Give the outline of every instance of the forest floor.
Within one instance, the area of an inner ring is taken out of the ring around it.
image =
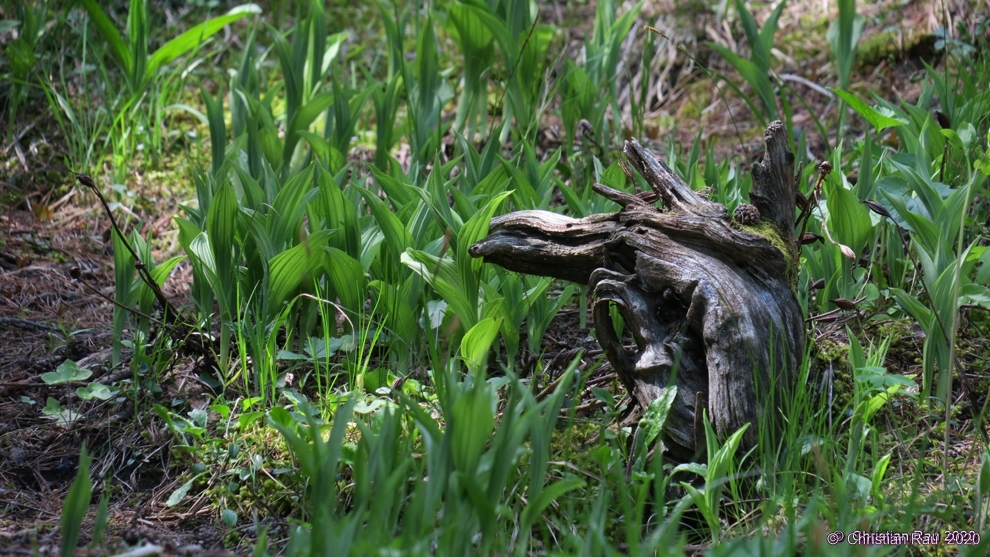
[[[108,219],[91,193],[72,187],[74,176],[63,164],[63,139],[43,95],[36,90],[15,118],[13,140],[0,149],[0,421],[0,555],[56,554],[60,515],[64,497],[74,477],[80,445],[85,444],[94,456],[94,477],[111,478],[110,527],[104,547],[107,553],[140,539],[163,546],[164,554],[227,555],[224,541],[229,533],[206,503],[178,513],[164,504],[179,482],[170,465],[171,431],[156,417],[149,404],[110,400],[101,404],[87,404],[81,414],[76,383],[49,385],[40,378],[69,359],[85,368],[107,370],[89,379],[109,384],[131,381],[129,367],[111,368],[114,271]],[[649,135],[664,145],[671,136],[677,144],[689,146],[700,131],[703,142],[714,144],[717,156],[749,162],[762,153],[762,126],[738,97],[698,68],[703,63],[731,75],[730,68],[703,43],[708,40],[737,48],[738,37],[714,26],[714,14],[675,7],[676,2],[659,2],[640,16],[642,24],[657,16],[656,26],[697,59],[691,62],[680,50],[671,53],[678,71],[648,78],[663,83],[663,96],[646,117]],[[818,82],[830,73],[830,57],[824,31],[830,19],[816,2],[790,2],[780,21],[775,64],[779,72]],[[127,186],[136,195],[128,210],[159,238],[155,258],[173,256],[178,250],[171,218],[193,193],[174,186],[186,180],[188,164],[179,155],[161,172],[132,171]],[[892,49],[889,54],[858,67],[853,79],[856,88],[892,100],[917,98],[922,59],[938,65],[941,59],[924,49]],[[917,44],[942,24],[934,2],[884,2],[859,8],[867,19],[861,46],[881,36]],[[165,402],[178,398],[206,406],[211,389],[195,372],[197,361],[177,361],[154,399]],[[574,13],[549,8],[542,15],[567,33],[563,56],[577,56],[572,44],[590,30],[577,23],[589,21],[579,6]],[[186,304],[189,267],[182,265],[167,284],[165,293],[179,304]],[[561,344],[572,343],[574,312],[564,313],[551,326],[546,336]],[[835,108],[828,97],[794,81],[810,109],[821,115]],[[643,38],[638,24],[627,43],[630,58]],[[808,112],[795,109],[795,124],[813,130]],[[811,132],[810,152],[820,157],[823,141]],[[557,133],[552,115],[543,125],[547,136]],[[93,516],[88,518],[80,541],[89,541]],[[771,10],[765,7],[754,14],[761,23]],[[914,374],[917,369],[891,369],[892,373]],[[51,399],[69,410],[52,411]],[[632,83],[643,76],[626,75]]]

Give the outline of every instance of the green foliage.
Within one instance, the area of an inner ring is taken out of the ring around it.
[[[28,92],[28,87],[39,56],[44,52],[49,17],[50,17],[48,1],[41,1],[20,4],[15,7],[16,20],[5,20],[3,30],[17,29],[17,38],[9,42],[5,47],[6,61],[10,66],[9,85],[6,108],[8,112],[7,131],[4,144],[9,144],[15,131],[14,120],[19,108],[25,102]]]
[[[718,515],[718,510],[723,491],[726,483],[730,483],[734,497],[739,492],[735,485],[734,471],[737,467],[734,460],[743,435],[750,425],[745,425],[730,436],[721,446],[706,415],[704,419],[708,460],[707,465],[689,464],[675,467],[674,471],[694,472],[705,478],[705,485],[701,490],[685,482],[681,484],[687,492],[684,500],[689,500],[698,508],[705,520],[714,539],[718,539],[721,530],[721,526]]]
[[[147,52],[150,33],[150,21],[148,15],[148,0],[131,0],[128,12],[126,39],[122,37],[102,8],[93,0],[80,0],[106,43],[115,61],[121,69],[132,96],[139,96],[155,76],[160,68],[195,49],[205,40],[232,22],[252,14],[260,13],[260,8],[252,4],[247,4],[233,8],[226,15],[213,18],[191,28],[168,42],[152,53]]]
[[[616,134],[621,128],[621,122],[609,121],[607,117],[607,108],[611,107],[613,115],[621,114],[618,104],[617,71],[622,42],[628,34],[643,4],[641,1],[619,16],[614,0],[604,0],[596,3],[596,13],[592,34],[584,43],[585,61],[583,67],[567,60],[564,75],[560,80],[561,107],[560,111],[566,134],[565,144],[568,152],[573,152],[573,140],[578,130],[578,123],[582,118],[591,124],[590,136],[594,138],[594,143],[606,151]],[[605,151],[598,154],[604,157]]]
[[[153,406],[175,437],[174,453],[195,459],[165,504],[180,507],[201,491],[215,502],[220,520],[233,529],[260,510],[293,517],[286,554],[682,554],[685,543],[712,543],[711,553],[831,554],[821,532],[869,528],[908,531],[927,512],[954,527],[984,527],[990,471],[985,454],[977,485],[960,478],[960,509],[975,498],[980,517],[931,505],[920,496],[922,475],[905,483],[900,469],[910,470],[882,423],[902,405],[924,412],[934,391],[950,412],[960,307],[990,307],[990,253],[979,242],[989,161],[985,116],[990,98],[978,72],[956,77],[929,70],[917,103],[866,102],[848,91],[862,21],[853,2],[842,2],[830,34],[839,82],[833,92],[869,124],[865,137],[850,142],[842,133],[827,157],[832,166],[806,229],[828,240],[801,247],[799,299],[809,314],[845,315],[866,329],[893,319],[917,322],[925,334],[919,381],[887,371],[893,335],[865,343],[848,329],[851,405],[844,409],[830,407],[806,354],[793,396],[781,402],[786,422],[780,442],[737,455],[745,427],[720,441],[705,420],[707,460],[673,466],[652,453],[677,394],[672,387],[650,406],[635,432],[607,426],[623,409],[608,389],[580,384],[576,358],[550,389],[536,386],[551,372],[539,358],[528,376],[516,364],[542,351],[542,335],[577,292],[580,328],[588,311],[585,288],[503,271],[471,257],[467,248],[487,234],[492,217],[510,210],[544,209],[581,217],[619,208],[589,188],[595,181],[625,192],[646,190],[641,178],[629,178],[611,150],[620,133],[619,56],[642,4],[620,14],[615,2],[598,2],[582,60],[555,65],[553,84],[544,81],[560,30],[542,22],[537,1],[460,1],[424,9],[381,1],[370,13],[381,42],[364,51],[322,2],[303,2],[291,26],[250,25],[228,75],[199,74],[200,109],[183,105],[209,132],[210,159],[192,173],[195,198],[176,219],[179,243],[192,269],[193,323],[207,339],[216,331],[218,394],[210,410]],[[67,98],[67,77],[45,83],[45,93],[68,137],[72,164],[95,165],[106,148],[114,149],[116,172],[125,172],[131,155],[165,112],[175,109],[203,41],[227,24],[259,11],[250,5],[192,26],[152,53],[147,2],[132,0],[124,35],[95,2],[83,2],[103,44],[87,45],[88,25],[83,25],[82,88],[93,70],[124,91],[97,109]],[[735,4],[750,57],[714,46],[757,94],[746,102],[761,119],[790,118],[789,98],[777,95],[770,52],[785,2],[778,3],[761,28],[743,1]],[[747,199],[752,175],[717,154],[699,132],[689,149],[669,144],[666,161],[688,184],[731,209]],[[162,368],[172,347],[149,347],[150,320],[114,309],[115,362],[129,345],[136,379]],[[155,307],[151,289],[134,276],[136,259],[114,232],[116,300],[149,316]],[[153,260],[153,240],[131,231],[126,239],[160,285],[182,259]],[[544,149],[536,133],[546,113],[560,118],[565,132],[560,148]],[[41,378],[52,384],[88,379],[69,362]],[[79,416],[51,397],[43,413],[65,427]],[[591,396],[606,409],[586,425],[575,409]],[[94,382],[76,392],[85,401],[114,396],[109,388]],[[951,125],[940,126],[930,114],[937,97]],[[776,539],[733,539],[756,530],[780,532]],[[812,164],[797,177],[804,190],[815,179]],[[855,301],[855,310],[843,310],[837,298]],[[804,136],[794,139],[799,158],[804,156]],[[832,123],[814,118],[825,136]]]
[[[765,22],[762,29],[758,29],[750,11],[742,0],[736,0],[735,4],[751,51],[750,59],[743,58],[729,49],[715,43],[707,44],[729,62],[732,66],[755,91],[762,106],[762,112],[757,108],[733,81],[720,74],[721,79],[736,91],[747,102],[754,113],[761,115],[761,121],[764,125],[779,118],[773,83],[771,79],[770,54],[777,28],[777,23],[786,3],[786,0],[780,2]]]
[[[892,112],[890,109],[874,107],[869,106],[855,95],[839,89],[830,88],[829,90],[836,94],[847,104],[873,125],[875,132],[879,134],[882,130],[889,128],[901,126],[909,123],[905,120],[897,117],[891,116]]]
[[[144,148],[155,161],[164,148],[161,123],[167,111],[174,108],[173,101],[180,92],[184,81],[184,72],[162,70],[177,59],[197,52],[204,41],[231,23],[250,15],[260,13],[260,9],[251,3],[234,8],[224,15],[213,18],[192,27],[149,54],[148,47],[151,33],[148,0],[131,0],[128,11],[126,34],[122,36],[99,4],[93,0],[80,0],[105,43],[107,50],[121,72],[126,89],[113,99],[109,99],[111,119],[110,132],[107,141],[113,146],[116,182],[123,183],[126,170],[126,163],[136,152],[140,141],[138,136],[141,128],[148,143]],[[101,70],[106,79],[108,73],[100,59]]]
[[[61,535],[60,556],[69,557],[75,555],[76,546],[85,516],[89,506],[92,492],[92,483],[89,476],[91,459],[84,445],[81,450],[79,461],[79,470],[67,493],[63,506],[61,520]],[[100,506],[105,506],[102,502]]]
[[[87,369],[79,368],[77,363],[71,360],[67,360],[59,365],[56,371],[43,374],[41,378],[46,384],[57,384],[78,381],[83,381],[92,375],[92,371]]]
[[[860,15],[856,13],[855,0],[838,0],[838,18],[830,25],[826,35],[831,47],[833,57],[837,64],[839,83],[839,90],[848,91],[852,71],[857,49],[866,20]]]
[[[573,361],[552,395],[539,403],[518,378],[485,381],[483,370],[467,362],[473,373],[463,380],[446,370],[446,394],[439,399],[441,418],[431,417],[420,404],[402,394],[399,405],[354,423],[361,436],[355,446],[344,442],[353,401],[337,409],[328,442],[319,432],[326,428],[314,416],[315,408],[302,403],[296,418],[278,407],[269,412],[269,423],[284,435],[309,485],[312,499],[311,528],[294,530],[288,554],[369,549],[387,536],[393,549],[409,551],[433,542],[452,550],[470,550],[474,534],[480,534],[478,551],[486,555],[497,548],[519,550],[526,547],[539,519],[565,500],[574,500],[570,494],[587,484],[574,476],[547,483],[549,445],[564,398],[571,389],[577,360]],[[335,505],[338,486],[336,468],[341,458],[353,469],[353,487],[345,488],[352,499],[350,511]],[[496,390],[503,387],[509,389],[508,409],[501,420],[495,421]],[[499,324],[488,320],[467,335],[467,339],[491,338]],[[408,483],[409,472],[415,477],[426,475],[436,480]],[[410,450],[415,444],[423,457],[413,459]]]

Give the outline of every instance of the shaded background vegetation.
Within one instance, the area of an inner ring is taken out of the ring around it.
[[[863,553],[984,554],[977,537],[985,531],[990,482],[983,419],[986,400],[987,261],[987,5],[979,2],[840,3],[470,1],[426,4],[283,2],[245,4],[137,1],[104,5],[89,1],[8,3],[1,10],[3,131],[0,360],[3,533],[10,545],[71,554],[77,539],[107,554],[136,543],[277,553],[518,554],[847,554],[849,545],[830,546],[832,532],[938,532],[939,543],[864,548]],[[625,169],[618,149],[633,136],[653,147],[686,182],[731,210],[746,199],[765,124],[777,118],[790,132],[801,192],[813,200],[795,289],[808,319],[809,348],[794,395],[779,403],[790,419],[784,440],[739,454],[737,437],[710,439],[696,463],[666,468],[657,445],[665,411],[660,399],[637,429],[615,426],[629,404],[592,335],[586,288],[507,272],[467,256],[495,214],[538,207],[580,217],[619,208],[590,190],[595,181],[632,194],[645,186]],[[153,288],[134,269],[139,259],[182,318],[165,322]],[[94,190],[76,185],[72,171],[92,175],[119,227],[114,230]],[[88,469],[78,459],[84,442],[94,459]],[[835,170],[817,181],[822,160]],[[952,541],[946,531],[975,532]]]

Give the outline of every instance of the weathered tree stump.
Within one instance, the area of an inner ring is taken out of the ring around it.
[[[752,205],[741,205],[731,218],[724,207],[699,195],[635,140],[625,142],[624,154],[656,193],[630,195],[595,183],[595,191],[623,206],[619,212],[576,219],[545,211],[519,211],[493,219],[489,236],[471,247],[470,254],[510,270],[588,284],[594,294],[593,319],[599,342],[618,376],[642,411],[670,385],[677,386],[677,395],[665,425],[663,440],[670,460],[687,461],[705,442],[698,406],[705,407],[717,434],[723,439],[747,423],[752,424],[743,437],[743,447],[754,447],[758,438],[757,420],[763,420],[774,432],[780,425],[782,398],[792,384],[803,353],[805,337],[801,310],[794,291],[796,245],[794,239],[796,184],[784,126],[778,120],[765,129],[766,152],[761,162],[753,165],[754,185],[750,198]],[[608,313],[614,303],[636,342],[628,347],[619,340]],[[649,202],[658,197],[665,208],[660,210]]]

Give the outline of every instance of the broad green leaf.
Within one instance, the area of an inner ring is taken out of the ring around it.
[[[871,397],[862,403],[864,405],[863,412],[863,417],[864,421],[868,421],[876,412],[889,401],[892,395],[896,393],[903,386],[899,384],[892,384],[885,391]]]
[[[107,386],[101,383],[91,382],[87,387],[80,387],[76,389],[77,394],[81,399],[86,400],[96,399],[103,400],[107,400],[114,396],[119,391],[111,389]]]
[[[840,86],[844,89],[848,88],[850,75],[852,70],[857,48],[866,19],[855,13],[856,0],[838,0],[838,16],[829,27],[826,33],[826,37],[831,46],[832,53],[838,67]]]
[[[343,168],[346,163],[346,159],[343,154],[333,147],[330,142],[317,133],[306,131],[299,131],[298,133],[310,146],[313,152],[318,158],[322,162],[327,165],[329,172],[334,173]]]
[[[342,31],[326,37],[326,47],[324,53],[319,75],[322,76],[326,75],[333,61],[336,60],[341,50],[343,43],[350,37],[350,33],[346,31]]]
[[[128,11],[128,16],[126,28],[126,38],[133,63],[125,75],[132,99],[136,98],[143,90],[146,83],[146,70],[148,59],[148,51],[150,36],[150,21],[148,15],[148,0],[131,0]]]
[[[443,300],[431,300],[427,302],[425,310],[429,320],[429,326],[430,330],[434,330],[441,326],[448,306],[447,302]]]
[[[980,172],[986,176],[990,176],[990,150],[987,150],[982,157],[975,160],[973,164],[974,164],[974,169]]]
[[[283,147],[281,139],[279,137],[279,131],[273,126],[262,126],[258,131],[257,136],[261,152],[270,166],[274,168],[280,167],[285,159],[283,152]]]
[[[707,477],[708,465],[699,463],[685,463],[678,465],[671,470],[671,475],[683,471],[694,473],[702,477]]]
[[[451,447],[455,469],[469,475],[475,475],[481,454],[491,435],[495,424],[492,398],[485,382],[479,378],[474,380],[471,386],[459,394],[453,404],[451,415],[447,416],[449,433],[452,437]]]
[[[481,285],[485,292],[485,301],[483,311],[483,318],[495,317],[501,319],[500,331],[506,348],[506,352],[510,360],[513,361],[518,352],[519,340],[519,328],[515,323],[512,311],[504,297],[500,295],[488,284],[482,283]]]
[[[412,194],[421,189],[412,184],[404,175],[399,177],[392,176],[377,167],[372,165],[369,169],[375,177],[375,180],[385,193],[392,204],[399,210],[413,200]],[[398,165],[398,162],[392,162],[393,165]]]
[[[324,249],[333,231],[320,230],[308,236],[306,242],[297,245],[277,255],[269,261],[270,293],[272,306],[276,308],[280,307],[303,281],[308,282],[324,271],[326,253]]]
[[[463,9],[457,15],[466,19],[476,18],[476,21],[467,22],[472,27],[467,27],[467,32],[474,36],[466,38],[471,42],[474,49],[480,49],[493,39],[497,39],[500,48],[507,53],[511,52],[514,59],[518,53],[518,49],[513,47],[517,46],[510,34],[505,21],[489,8],[484,1],[474,0],[461,1],[457,3],[458,7]]]
[[[117,297],[117,301],[126,305],[132,304],[134,300],[131,294],[133,291],[132,286],[135,280],[135,275],[134,268],[135,262],[134,257],[125,245],[125,240],[114,230],[111,234],[114,250],[114,274]]]
[[[460,349],[462,357],[470,369],[476,369],[484,365],[487,355],[492,343],[495,339],[502,320],[493,318],[486,318],[477,323],[463,336]]]
[[[171,258],[155,267],[150,273],[152,278],[159,287],[163,286],[169,275],[176,265],[177,265],[187,257],[184,255],[180,255]]]
[[[190,491],[198,477],[194,477],[172,492],[170,496],[165,503],[166,507],[173,507],[182,501]]]
[[[639,422],[639,432],[636,437],[637,444],[633,469],[639,472],[643,471],[649,447],[661,432],[665,423],[671,407],[677,396],[677,386],[671,386],[664,389],[660,396],[650,402],[649,406]]]
[[[466,222],[458,233],[456,251],[458,257],[471,265],[462,267],[463,272],[467,272],[468,268],[476,277],[480,272],[483,262],[481,258],[471,258],[468,250],[470,246],[479,241],[487,235],[492,217],[500,204],[514,192],[510,190],[501,193],[491,198],[486,205]]]
[[[483,539],[489,539],[493,532],[496,522],[496,511],[492,499],[487,497],[478,484],[473,475],[464,472],[458,471],[453,476],[456,482],[460,484],[466,492],[474,510],[478,514],[481,524]]]
[[[985,308],[990,308],[990,289],[980,284],[970,283],[961,287],[960,292],[960,297],[965,299],[967,304],[968,303],[981,306]]]
[[[334,92],[326,91],[315,96],[293,114],[292,119],[288,127],[288,132],[286,142],[286,155],[292,154],[288,150],[295,148],[295,141],[290,139],[291,134],[296,134],[301,131],[308,130],[310,125],[334,103]]]
[[[361,256],[363,245],[357,212],[353,203],[343,193],[333,177],[321,169],[316,179],[319,193],[311,203],[311,208],[315,215],[310,215],[311,223],[317,227],[336,230],[341,232],[332,239],[332,245],[341,249],[353,257],[357,258]]]
[[[523,172],[509,161],[501,158],[502,165],[504,169],[511,177],[513,188],[513,204],[520,209],[541,209],[541,200],[535,189],[530,183]]]
[[[722,478],[728,473],[731,462],[734,457],[740,443],[745,432],[751,424],[746,423],[731,435],[720,448],[718,448],[714,455],[709,454],[709,468],[708,470],[709,476],[705,479],[710,483]]]
[[[19,81],[23,81],[27,79],[28,75],[34,67],[36,63],[36,57],[33,46],[22,36],[7,45],[6,52],[10,66],[13,71],[14,80]]]
[[[574,293],[577,289],[575,285],[567,285],[556,299],[551,302],[544,298],[539,300],[539,304],[534,304],[533,309],[530,313],[527,323],[527,330],[529,337],[530,349],[535,352],[539,351],[539,344],[543,336],[551,322],[563,306],[570,301]]]
[[[211,171],[214,177],[218,176],[224,160],[227,140],[226,135],[226,127],[224,116],[222,91],[219,91],[215,100],[205,88],[201,86],[201,95],[205,105],[210,134],[212,160],[211,165]]]
[[[80,0],[83,6],[89,14],[104,40],[108,43],[111,52],[125,73],[130,73],[133,66],[133,60],[130,52],[124,42],[122,37],[106,14],[95,0]]]
[[[740,95],[754,110],[762,120],[766,117],[776,119],[778,115],[778,110],[772,83],[767,72],[752,61],[743,58],[721,45],[709,42],[708,44],[733,66],[750,86],[755,90],[764,110],[763,112],[756,111],[754,106],[747,95],[732,81],[722,76],[724,81],[737,91]]]
[[[866,366],[866,356],[862,346],[858,339],[847,326],[846,328],[847,334],[847,338],[849,342],[849,353],[848,355],[850,363],[854,370],[862,368]]]
[[[260,210],[265,202],[267,202],[265,191],[258,182],[248,171],[239,164],[231,165],[235,171],[235,175],[230,179],[234,186],[240,185],[240,189],[235,191],[239,195],[241,206],[246,209],[255,210]]]
[[[324,247],[328,255],[325,262],[327,272],[344,308],[356,315],[362,313],[366,294],[367,280],[360,262],[351,257],[341,250],[333,247]]]
[[[909,227],[916,240],[927,250],[935,251],[942,241],[941,234],[931,220],[908,209],[905,203],[904,199],[895,194],[889,193],[885,190],[880,191],[888,201],[898,216],[900,216]]]
[[[161,66],[168,63],[198,47],[203,41],[233,22],[252,14],[259,14],[263,11],[256,4],[243,4],[232,9],[225,15],[216,17],[194,26],[165,44],[153,53],[148,59],[145,78],[150,80]]]
[[[314,120],[326,111],[333,104],[334,96],[332,91],[325,91],[309,100],[309,102],[302,106],[292,119],[290,129],[296,132],[307,129]]]
[[[885,161],[891,168],[894,175],[903,179],[908,188],[904,195],[915,196],[923,203],[924,211],[914,211],[929,217],[936,222],[946,202],[955,192],[966,188],[954,189],[943,183],[934,181],[930,177],[930,169],[921,170],[898,161],[895,156]],[[915,155],[915,161],[923,158]]]
[[[708,489],[700,490],[685,482],[681,482],[682,487],[688,492],[687,496],[697,507],[711,530],[711,535],[717,539],[722,529],[717,516],[713,511],[709,501]]]
[[[205,232],[201,232],[193,238],[186,250],[192,260],[199,263],[200,269],[211,279],[211,285],[216,293],[221,291],[222,285],[218,284],[216,279],[217,275],[216,265],[212,249],[211,250],[209,237]]]
[[[781,0],[772,13],[765,21],[760,31],[758,38],[756,42],[758,46],[755,50],[754,55],[755,60],[760,67],[770,70],[770,62],[771,52],[779,19],[786,4],[786,0]]]
[[[878,133],[886,128],[902,126],[909,122],[899,117],[890,110],[883,107],[872,107],[867,104],[856,96],[850,93],[834,88],[827,88],[831,91],[843,99],[849,106],[855,110],[869,122]]]
[[[401,262],[426,280],[448,304],[448,309],[452,311],[466,329],[471,327],[478,322],[478,309],[472,300],[477,301],[477,295],[473,298],[469,298],[453,261],[447,257],[440,259],[424,251],[409,249],[401,255]]]
[[[889,464],[892,457],[892,453],[887,453],[875,464],[871,479],[871,491],[876,498],[880,493],[880,484],[884,477]]]
[[[66,383],[76,381],[83,381],[89,378],[92,374],[91,370],[83,368],[79,368],[77,363],[71,360],[67,360],[58,366],[56,371],[46,373],[41,376],[42,381],[50,385]]]
[[[960,187],[953,192],[944,202],[941,208],[935,216],[934,222],[936,227],[942,232],[942,236],[946,238],[947,242],[958,239],[960,227],[964,221],[963,218],[965,210],[964,208],[970,205],[975,188],[969,187]]]
[[[917,298],[901,289],[891,287],[890,291],[894,298],[904,311],[919,323],[926,332],[930,330],[934,316],[932,310],[923,305]]]
[[[236,261],[236,249],[237,215],[239,210],[236,195],[230,185],[225,183],[221,186],[213,199],[207,216],[206,229],[209,236],[209,246],[212,252],[216,275],[217,279],[214,284],[214,291],[226,318],[232,311],[233,297],[233,280]]]
[[[388,209],[387,205],[378,196],[366,189],[359,186],[354,186],[365,200],[374,217],[385,236],[385,241],[388,251],[399,257],[406,249],[414,244],[414,240],[398,217]]]
[[[824,185],[829,216],[829,230],[835,241],[850,247],[856,254],[860,254],[873,237],[873,226],[869,210],[865,205],[861,204],[852,191],[846,189],[836,180],[827,180]]]
[[[302,229],[303,219],[307,205],[319,191],[313,186],[313,173],[316,166],[310,165],[303,171],[289,179],[281,188],[271,204],[273,212],[268,229],[276,249],[282,250],[301,241],[306,232]]]

